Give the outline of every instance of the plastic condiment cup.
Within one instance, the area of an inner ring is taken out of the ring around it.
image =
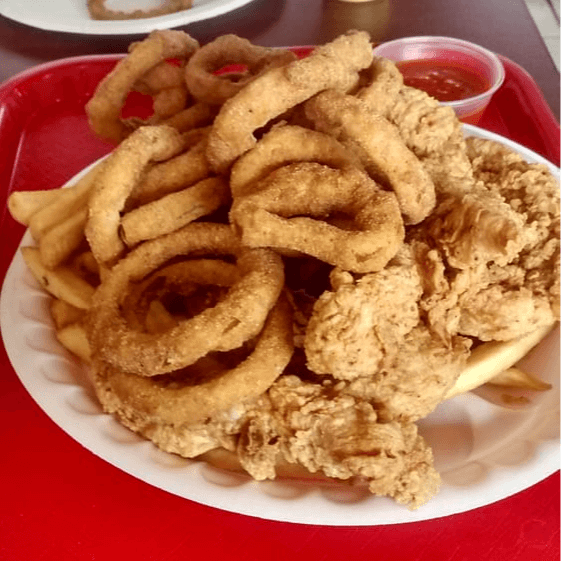
[[[451,106],[455,111],[459,119],[467,123],[476,124],[495,93],[503,83],[505,75],[504,68],[499,58],[492,52],[476,44],[467,41],[454,38],[433,36],[419,36],[394,40],[380,44],[374,50],[375,55],[387,58],[395,62],[430,59],[440,62],[449,61],[451,66],[461,67],[484,78],[489,85],[488,89],[482,93],[468,98],[455,101],[440,101],[444,105]]]

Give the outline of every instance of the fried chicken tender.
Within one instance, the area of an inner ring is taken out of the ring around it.
[[[468,154],[472,162],[475,176],[492,192],[496,192],[508,202],[511,208],[525,219],[525,244],[507,271],[510,283],[519,286],[523,285],[531,291],[535,298],[546,298],[549,302],[554,317],[559,320],[560,238],[560,198],[559,185],[546,166],[537,164],[528,164],[520,156],[501,144],[489,140],[470,138],[467,142]],[[493,274],[500,277],[500,281],[505,283],[505,272],[492,267]]]
[[[502,265],[509,263],[520,251],[526,242],[524,235],[524,219],[505,202],[499,194],[487,191],[481,183],[477,183],[471,192],[445,195],[427,222],[426,229],[446,254],[450,264],[459,269],[464,269],[492,262]]]
[[[395,102],[388,113],[388,117],[399,129],[402,137],[407,145],[421,158],[427,157],[432,154],[445,152],[447,144],[455,145],[461,148],[461,142],[463,138],[461,132],[461,124],[451,107],[442,105],[438,101],[421,90],[406,86],[403,86],[396,97]],[[464,166],[463,171],[469,174],[468,166]],[[468,163],[467,156],[464,161]]]
[[[415,421],[427,416],[442,402],[464,368],[468,359],[471,340],[464,337],[452,336],[449,345],[444,344],[427,326],[420,324],[405,336],[394,356],[387,358],[373,375],[352,381],[343,389],[341,393],[360,397],[376,405],[381,418]]]
[[[471,344],[468,339],[456,336],[440,337],[426,325],[421,314],[422,308],[423,283],[411,250],[406,245],[395,260],[382,271],[364,276],[356,281],[347,273],[332,273],[333,291],[326,291],[317,301],[307,327],[304,345],[309,369],[320,374],[329,374],[336,378],[349,381],[343,393],[363,398],[376,405],[388,418],[416,420],[430,413],[442,400],[465,366]]]
[[[441,479],[434,468],[432,452],[412,423],[395,421],[381,422],[373,406],[361,398],[340,394],[332,384],[323,385],[301,381],[297,376],[288,375],[279,379],[268,392],[267,396],[253,414],[249,411],[238,445],[238,455],[244,468],[257,480],[273,478],[279,457],[288,462],[304,466],[312,473],[322,472],[327,476],[345,480],[352,478],[366,481],[371,492],[377,495],[390,496],[398,502],[414,508],[421,505],[437,492]]]
[[[496,284],[472,294],[470,289],[459,298],[460,313],[459,332],[477,338],[482,341],[502,340],[507,341],[528,333],[543,325],[551,324],[554,320],[550,305],[546,298],[536,297],[529,289],[524,287],[513,289]]]
[[[415,267],[409,266],[390,265],[378,273],[365,275],[355,282],[351,274],[336,270],[330,275],[333,291],[325,291],[315,304],[312,316],[307,327],[304,345],[309,369],[320,374],[330,374],[339,379],[352,380],[362,376],[368,376],[377,371],[386,355],[395,353],[404,336],[419,323],[420,317],[417,302],[421,295],[420,279]]]
[[[546,167],[524,162],[520,156],[509,149],[492,141],[468,137],[466,144],[467,154],[473,164],[473,173],[479,189],[484,189],[496,200],[501,200],[498,212],[510,215],[516,227],[517,243],[506,243],[507,251],[493,261],[476,254],[469,267],[466,260],[456,260],[458,254],[476,246],[481,250],[484,240],[474,244],[468,237],[479,235],[468,228],[454,239],[445,236],[435,225],[441,218],[424,229],[409,230],[409,235],[422,278],[423,294],[420,305],[432,330],[445,340],[458,333],[485,341],[514,339],[561,318],[561,206],[558,183]],[[480,231],[489,233],[493,228],[492,207],[480,218],[488,224]],[[451,214],[456,217],[468,212],[467,208],[451,204]],[[474,220],[466,220],[467,225]]]
[[[500,193],[490,190],[474,176],[460,122],[451,108],[440,105],[436,100],[420,90],[403,86],[399,92],[387,118],[398,128],[406,144],[418,158],[434,183],[437,197],[437,205],[431,216],[428,228],[432,230],[433,238],[438,239],[448,258],[458,268],[467,268],[479,263],[495,262],[504,264],[510,261],[526,242],[522,232],[523,220],[505,201]]]
[[[479,263],[494,262],[505,264],[517,254],[525,243],[523,232],[523,220],[505,201],[499,192],[489,190],[474,174],[462,130],[462,126],[451,107],[444,106],[421,90],[404,86],[400,90],[388,114],[388,118],[398,129],[405,143],[419,159],[435,185],[437,200],[437,205],[431,217],[432,236],[439,239],[449,258],[457,268],[467,268]]]

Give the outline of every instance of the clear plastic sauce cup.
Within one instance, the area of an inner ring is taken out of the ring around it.
[[[505,75],[504,68],[499,58],[492,52],[476,44],[456,38],[423,36],[403,38],[383,43],[374,49],[374,54],[394,61],[402,71],[406,83],[424,90],[440,100],[441,104],[451,106],[455,111],[459,119],[466,123],[477,124],[492,96],[503,83]],[[456,93],[458,98],[454,99]]]

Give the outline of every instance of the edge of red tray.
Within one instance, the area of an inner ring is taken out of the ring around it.
[[[536,82],[526,70],[516,63],[506,57],[499,55],[505,69],[505,79],[503,84],[493,97],[491,103],[478,126],[507,137],[539,153],[559,167],[560,158],[560,128],[559,123],[548,104]]]

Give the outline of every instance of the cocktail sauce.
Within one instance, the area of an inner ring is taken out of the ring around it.
[[[405,84],[422,90],[440,101],[454,101],[466,99],[480,94],[488,90],[491,86],[490,82],[485,77],[463,66],[455,65],[451,62],[428,59],[398,61],[397,66],[403,75]]]

